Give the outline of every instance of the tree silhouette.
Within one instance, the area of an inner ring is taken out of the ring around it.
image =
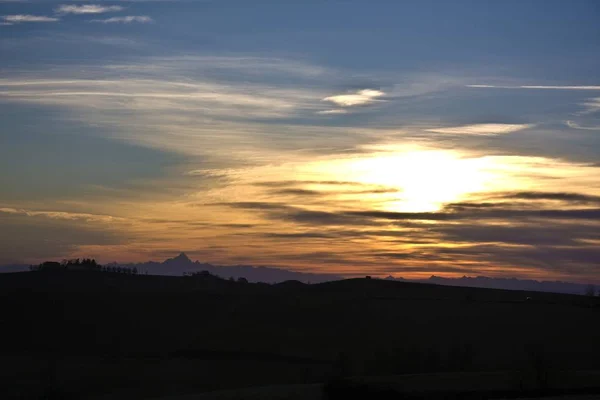
[[[591,284],[587,286],[584,293],[586,296],[590,296],[591,297],[595,296],[596,290],[594,285]]]

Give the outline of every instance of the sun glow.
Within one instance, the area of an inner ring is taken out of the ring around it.
[[[464,157],[457,152],[445,150],[409,150],[405,151],[376,152],[367,157],[333,161],[321,163],[316,168],[336,180],[356,182],[366,185],[373,185],[398,189],[396,198],[384,204],[384,208],[391,211],[412,212],[431,212],[440,210],[445,204],[458,201],[469,193],[486,191],[493,182],[495,175],[492,171],[493,160],[486,157]]]

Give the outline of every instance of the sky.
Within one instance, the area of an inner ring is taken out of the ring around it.
[[[274,266],[306,272],[422,278],[430,275],[511,277],[600,283],[600,4],[596,1],[400,1],[172,0],[86,1],[0,0],[0,264],[40,262],[49,259],[93,257],[101,262],[161,260],[185,251],[191,258],[218,264],[248,264]]]

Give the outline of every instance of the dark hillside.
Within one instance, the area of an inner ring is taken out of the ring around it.
[[[186,393],[261,385],[324,382],[335,377],[355,375],[370,376],[459,371],[513,371],[516,376],[545,383],[535,374],[550,371],[600,369],[600,310],[597,298],[578,296],[453,287],[368,279],[356,279],[313,285],[290,282],[273,286],[229,281],[210,276],[184,277],[137,276],[96,272],[50,271],[1,275],[0,280],[0,313],[2,321],[3,389],[6,393],[34,396],[49,387],[79,397],[126,391],[132,399],[151,394]]]

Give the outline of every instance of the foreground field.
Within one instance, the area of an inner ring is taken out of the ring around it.
[[[351,379],[352,384],[363,384],[400,376],[405,387],[411,376],[421,376],[419,385],[441,387],[440,374],[501,374],[510,377],[511,389],[544,390],[559,382],[574,389],[590,386],[587,379],[574,379],[585,371],[600,370],[600,314],[597,299],[577,296],[452,287],[359,279],[312,285],[289,282],[281,285],[245,284],[211,279],[140,276],[80,272],[58,273],[7,274],[0,278],[0,309],[2,322],[0,388],[4,398],[41,398],[49,393],[60,398],[143,398],[180,396],[261,386],[276,388],[295,386],[301,393],[316,393],[317,385]],[[494,382],[479,377],[466,381],[477,388],[493,389]]]
[[[360,377],[345,378],[342,384],[338,383],[271,386],[213,392],[193,395],[164,397],[159,400],[237,400],[241,399],[252,400],[266,399],[281,400],[317,400],[359,398],[369,399],[373,398],[428,399],[436,400],[449,399],[515,399],[524,388],[519,388],[521,378],[510,372],[499,372],[487,373],[453,373],[417,374],[372,378]],[[577,386],[576,392],[594,392],[597,388],[600,377],[600,371],[592,371],[567,374],[545,388],[545,392],[557,392],[573,390]],[[600,394],[573,394],[562,396],[544,396],[542,392],[535,390],[535,397],[518,397],[522,400],[535,398],[542,400],[597,400]],[[530,387],[529,394],[533,395]]]

